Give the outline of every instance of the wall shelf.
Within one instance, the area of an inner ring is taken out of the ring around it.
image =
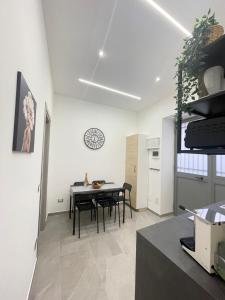
[[[206,60],[205,58],[206,65],[206,69],[207,69],[213,66],[220,65],[224,67],[225,69],[225,57],[224,53],[225,49],[225,35],[224,35],[218,39],[207,46],[205,48],[205,52],[207,55]]]
[[[187,111],[188,111],[193,114],[201,116],[207,118],[212,118],[216,117],[225,116],[225,91],[221,91],[215,94],[209,95],[198,100],[192,102],[187,105]]]
[[[206,119],[210,119],[225,116],[225,91],[220,91],[212,95],[209,95],[198,100],[189,103],[187,106],[186,112],[188,112],[192,115],[196,115],[202,117]],[[215,66],[219,65],[225,67],[225,34],[223,36],[207,46],[206,46],[204,50],[206,54],[205,61],[205,69]],[[177,153],[205,154],[212,155],[221,154],[225,154],[225,146],[218,148],[198,149],[182,150],[181,145],[181,136],[182,116],[182,112],[180,108],[182,105],[182,91],[177,92],[179,96],[178,103],[178,111],[177,134]],[[178,80],[182,82],[182,69],[179,65],[179,78]]]
[[[182,150],[177,153],[195,154],[199,154],[216,155],[224,155],[225,153],[225,149],[221,148],[216,148],[214,149],[201,149],[203,150],[196,149],[190,150],[192,149],[188,150]]]

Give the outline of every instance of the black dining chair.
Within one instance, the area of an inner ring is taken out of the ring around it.
[[[70,195],[70,208],[69,215],[71,219],[71,213],[73,210],[73,206],[72,202],[73,198],[72,200],[72,195]],[[82,182],[73,182],[75,183],[71,186],[84,186],[84,181],[80,181]],[[86,197],[88,202],[91,198],[92,199],[91,197],[90,199],[90,195],[87,195]],[[91,211],[91,222],[92,220],[92,209]],[[96,218],[96,213],[95,215],[95,220]],[[95,214],[95,211],[94,212]]]
[[[103,228],[105,233],[105,208],[108,208],[108,211],[110,211],[110,217],[114,206],[115,209],[114,222],[116,222],[116,211],[118,208],[119,224],[119,228],[120,226],[120,213],[119,202],[115,201],[114,193],[112,192],[99,192],[99,193],[95,195],[96,208],[96,212],[97,218],[98,220],[98,206],[102,207],[103,219]]]
[[[70,197],[70,201],[69,216],[70,220],[71,218],[71,213],[73,210],[72,199],[73,201],[72,196],[71,194]],[[72,184],[71,187],[74,186],[84,186],[84,181],[80,181],[82,182],[74,182],[73,186]]]
[[[82,182],[74,182],[73,186],[84,186],[84,181],[80,181]]]
[[[99,198],[99,200],[105,197],[105,194],[102,192],[98,193],[97,192],[94,199],[96,202]],[[104,180],[95,180],[91,182],[93,183],[92,184],[95,182],[97,182],[102,185],[106,184],[106,181]]]
[[[132,185],[128,183],[125,182],[123,185],[123,191],[122,195],[118,194],[114,197],[115,201],[119,203],[122,202],[126,204],[130,207],[130,211],[131,217],[132,219],[132,212],[131,199],[131,195]],[[123,221],[124,223],[125,213],[125,205],[124,207],[123,217]]]
[[[97,193],[95,200],[97,201],[99,200],[103,200],[107,198],[110,199],[108,198],[112,198],[112,193],[103,192],[98,194]],[[106,184],[113,184],[113,182],[107,182],[104,180],[96,180],[93,182],[98,182],[98,183],[103,185]],[[111,217],[112,208],[111,206],[108,206],[108,213]]]
[[[94,196],[89,194],[88,196],[83,194],[76,194],[74,201],[74,222],[75,225],[76,221],[76,210],[78,213],[78,223],[79,239],[80,237],[80,215],[82,211],[91,211],[91,220],[92,218],[92,212],[93,210],[96,216],[95,209],[96,211],[96,207],[92,200]],[[97,232],[99,231],[98,220],[98,214],[97,217]],[[75,232],[74,233],[75,235]]]

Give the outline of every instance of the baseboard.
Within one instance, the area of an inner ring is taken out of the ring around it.
[[[28,293],[26,300],[29,300],[30,293],[32,284],[35,271],[37,263],[37,256],[36,258],[33,271],[32,274],[31,281],[29,286]]]
[[[66,210],[66,211],[55,212],[53,213],[48,213],[48,216],[60,215],[61,214],[69,213],[70,212]]]
[[[175,214],[173,212],[164,214],[159,214],[152,210],[148,208],[147,208],[149,211],[159,217],[164,217],[168,216],[172,215],[171,216]]]
[[[147,210],[147,208],[143,208],[137,209],[132,207],[133,210],[137,212],[143,212]]]

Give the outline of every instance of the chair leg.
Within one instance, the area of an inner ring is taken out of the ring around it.
[[[70,197],[70,202],[69,213],[69,217],[71,220],[71,216],[72,206],[71,208],[72,204],[71,194]]]
[[[71,200],[71,210],[72,214],[74,211],[74,207],[75,197],[74,199],[75,195],[72,195]]]
[[[115,210],[114,223],[116,222],[116,204],[115,206]]]
[[[130,209],[131,217],[132,219],[132,213],[131,200],[129,198],[129,203]]]
[[[123,200],[123,223],[125,223],[125,197]]]
[[[96,206],[94,209],[94,218],[96,222]]]
[[[98,205],[96,205],[96,210],[97,224],[97,233],[99,233],[99,225],[98,212]]]
[[[105,217],[104,206],[103,208],[103,227],[105,233]]]
[[[79,239],[80,237],[80,210],[78,208],[78,216],[79,230]]]
[[[75,235],[75,227],[76,215],[76,211],[75,202],[74,200],[73,207],[73,235]]]
[[[119,228],[120,226],[120,210],[119,201],[118,204],[118,209],[119,223]]]
[[[76,219],[76,208],[74,211],[74,230],[73,235],[75,235],[75,231]]]
[[[91,209],[91,222],[92,220],[92,207]]]

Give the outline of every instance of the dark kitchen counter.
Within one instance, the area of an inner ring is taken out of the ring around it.
[[[225,282],[215,275],[210,275],[191,257],[181,248],[179,240],[182,237],[193,236],[194,223],[188,219],[188,215],[185,214],[180,216],[172,218],[168,220],[148,227],[140,230],[137,233],[136,273],[136,283],[135,300],[210,300],[214,299],[221,300],[225,300]],[[219,211],[225,215],[225,210],[218,207],[225,203],[225,201],[216,204],[211,205],[212,208]]]

